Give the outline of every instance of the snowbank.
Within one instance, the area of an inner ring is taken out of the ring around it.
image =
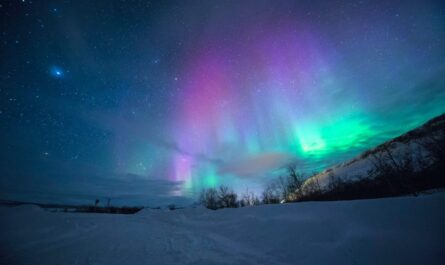
[[[340,202],[314,202],[263,206],[213,211],[199,208],[170,211],[146,210],[134,215],[85,214],[79,213],[54,213],[37,210],[33,207],[0,207],[0,264],[108,264],[302,264],[380,264],[445,264],[445,192],[427,196]]]
[[[419,126],[419,127],[363,153],[350,160],[329,168],[320,173],[313,176],[306,181],[303,185],[303,189],[316,181],[321,189],[328,189],[331,181],[331,177],[348,182],[370,177],[369,171],[375,168],[376,158],[386,160],[392,165],[387,153],[390,153],[394,160],[400,163],[407,158],[411,160],[414,171],[420,171],[423,167],[432,163],[430,150],[424,147],[433,144],[439,144],[444,143],[438,139],[442,139],[445,134],[445,113]],[[419,164],[420,160],[424,165]]]

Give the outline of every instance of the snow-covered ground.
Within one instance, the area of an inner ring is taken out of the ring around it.
[[[359,155],[353,159],[332,167],[320,173],[309,178],[305,185],[316,180],[321,189],[328,189],[332,177],[334,177],[347,182],[361,179],[369,177],[370,170],[374,169],[374,158],[370,155],[363,158]],[[394,142],[388,149],[396,162],[401,164],[406,157],[410,157],[413,161],[414,169],[419,171],[420,167],[415,159],[422,159],[426,162],[429,162],[427,156],[430,154],[421,147],[418,143],[414,142],[403,143],[399,142]],[[385,150],[380,150],[372,153],[378,157],[380,156],[384,158],[388,155]],[[383,160],[389,160],[387,158]]]
[[[445,264],[445,192],[426,196],[338,202],[313,202],[263,206],[213,211],[201,208],[194,208],[172,211],[144,210],[134,215],[87,214],[77,213],[51,213],[34,206],[0,207],[0,264],[46,264],[200,264],[342,264],[379,264]]]

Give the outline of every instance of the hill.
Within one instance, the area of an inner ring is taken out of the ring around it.
[[[427,190],[445,187],[445,113],[419,127],[363,153],[348,161],[327,169],[320,173],[313,176],[306,180],[298,192],[301,199],[348,199],[371,198],[413,194]]]

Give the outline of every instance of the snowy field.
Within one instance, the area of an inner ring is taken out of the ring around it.
[[[171,211],[145,210],[133,215],[86,214],[78,213],[51,213],[34,206],[0,207],[0,264],[10,265],[21,264],[43,265],[60,264],[277,264],[342,264],[379,264],[445,264],[445,192],[426,196],[342,202],[314,202],[264,206],[213,211],[200,208]]]

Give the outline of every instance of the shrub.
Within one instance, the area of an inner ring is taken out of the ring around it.
[[[214,188],[210,188],[202,190],[199,198],[199,202],[207,208],[215,210],[218,209],[218,193],[216,189]]]

